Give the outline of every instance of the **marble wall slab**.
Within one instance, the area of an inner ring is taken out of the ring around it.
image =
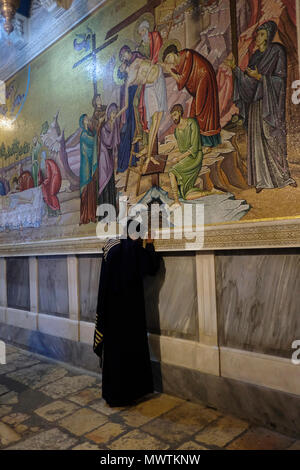
[[[149,277],[145,279],[145,298],[147,322],[148,328],[151,333],[160,334],[167,336],[172,336],[180,338],[198,340],[197,292],[195,253],[190,254],[178,253],[175,255],[164,255],[159,273],[154,277]]]
[[[67,256],[44,256],[38,258],[39,306],[39,312],[42,313],[67,317],[69,316],[68,280],[67,269]]]
[[[289,250],[251,250],[235,252],[218,252],[215,257],[216,267],[217,301],[219,340],[221,346],[241,349],[290,358],[293,351],[291,347],[293,341],[300,338],[300,249],[291,249]]]
[[[96,313],[99,284],[102,257],[98,255],[78,255],[79,277],[80,310],[80,318],[82,321],[93,322],[94,324]]]
[[[146,312],[148,328],[151,333],[196,340],[198,335],[196,278],[195,255],[191,254],[164,255],[159,273],[154,277],[147,277],[144,284]],[[96,313],[101,264],[101,257],[97,255],[78,255],[79,267],[80,315],[82,321],[94,322]]]
[[[25,258],[17,258],[7,258],[7,302],[8,307],[19,309],[30,310],[30,304],[29,281],[29,259],[24,257]]]

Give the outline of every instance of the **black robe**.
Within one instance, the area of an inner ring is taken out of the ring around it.
[[[134,241],[129,238],[120,240],[109,240],[103,248],[103,258],[101,270],[93,351],[102,359],[103,353],[102,386],[102,396],[110,406],[125,406],[137,399],[153,391],[153,382],[146,326],[143,281],[144,275],[154,275],[159,268],[160,256],[155,252],[153,244],[147,244],[145,249],[139,241]]]

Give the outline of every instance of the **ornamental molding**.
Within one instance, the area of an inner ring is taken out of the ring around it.
[[[276,221],[246,222],[214,225],[204,227],[204,244],[192,243],[188,240],[155,240],[155,246],[158,251],[165,252],[188,251],[209,251],[251,249],[294,248],[300,248],[300,218],[298,219],[288,219]],[[101,253],[104,240],[96,237],[96,224],[92,227],[86,226],[70,225],[63,227],[54,226],[37,229],[25,229],[18,231],[3,232],[0,236],[0,257],[50,255]]]

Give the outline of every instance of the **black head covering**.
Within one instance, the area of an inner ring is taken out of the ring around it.
[[[257,28],[256,32],[257,32],[264,29],[265,30],[267,31],[268,35],[268,43],[270,44],[273,40],[278,29],[278,28],[277,24],[273,21],[272,22],[271,20],[264,23],[260,26]]]

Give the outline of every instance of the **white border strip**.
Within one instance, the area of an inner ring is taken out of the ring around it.
[[[280,357],[229,348],[205,345],[197,342],[176,338],[149,334],[149,340],[151,357],[154,361],[186,368],[204,373],[240,381],[258,386],[262,386],[275,390],[300,396],[300,366],[293,365],[291,360]],[[78,330],[80,333],[80,342],[92,345],[94,324],[89,322],[81,322],[46,314],[35,314],[30,312],[8,308],[0,307],[0,323],[6,324],[31,330],[37,330],[47,334],[79,342]]]
[[[151,357],[152,360],[190,369],[213,375],[219,375],[219,348],[215,346],[209,346],[193,341],[151,334],[150,333],[149,338]]]
[[[293,365],[291,360],[275,356],[221,347],[220,354],[221,376],[246,382],[297,395],[300,395],[300,366]]]

